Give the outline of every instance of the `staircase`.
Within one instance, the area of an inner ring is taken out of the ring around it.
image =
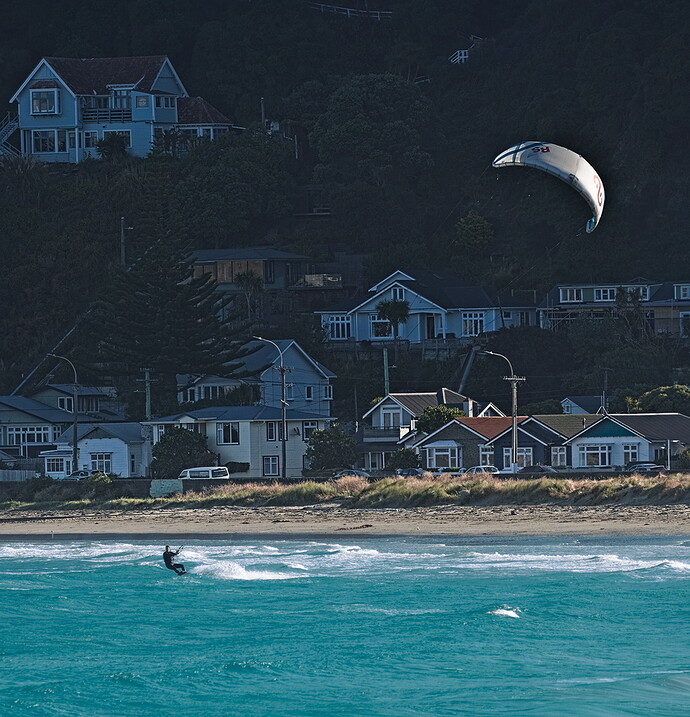
[[[18,116],[8,113],[0,122],[0,156],[5,155],[10,155],[19,156],[21,153],[16,147],[8,142],[9,139],[13,133],[17,130],[19,125]]]

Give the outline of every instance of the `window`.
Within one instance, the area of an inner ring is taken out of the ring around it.
[[[58,408],[71,413],[73,410],[73,397],[63,396],[58,396]]]
[[[400,427],[402,423],[402,417],[401,410],[397,408],[392,409],[382,409],[381,414],[381,426],[384,428]]]
[[[405,301],[405,289],[402,287],[393,287],[391,291],[393,301]]]
[[[111,130],[103,130],[103,139],[106,139],[108,135],[114,134],[115,135],[119,135],[124,137],[126,141],[126,147],[131,147],[131,132],[128,130],[119,130],[115,131]]]
[[[462,312],[462,336],[478,336],[484,332],[484,312]]]
[[[512,315],[512,311],[503,311],[502,315],[503,319],[508,321],[512,320],[513,316]]]
[[[553,446],[551,449],[551,465],[555,467],[567,467],[567,450],[565,446]]]
[[[157,96],[155,102],[156,108],[165,108],[169,109],[171,108],[175,108],[175,97],[169,96]]]
[[[524,467],[533,465],[533,451],[532,447],[517,447],[517,458],[516,462],[519,467]],[[512,447],[504,447],[503,451],[504,465],[506,467],[511,465],[511,461]]]
[[[332,400],[333,398],[333,386],[329,384],[327,384],[323,386],[323,396],[324,400]]]
[[[93,472],[110,473],[112,469],[112,453],[91,453],[91,469]]]
[[[462,460],[462,451],[460,446],[455,447],[431,448],[427,448],[427,464],[429,468],[443,468],[448,467],[455,468],[460,467]]]
[[[155,442],[159,442],[165,433],[166,429],[166,425],[158,425],[156,426],[155,427]]]
[[[594,302],[614,301],[616,297],[616,288],[595,288],[594,293]]]
[[[626,465],[633,462],[637,462],[639,459],[639,448],[638,444],[624,444],[623,447],[624,464]]]
[[[84,131],[83,134],[83,148],[95,148],[98,141],[98,131]]]
[[[127,110],[131,109],[131,90],[112,90],[112,108],[115,109]]]
[[[313,399],[313,386],[309,385],[305,385],[305,400],[308,401],[312,401]]]
[[[107,96],[87,96],[82,98],[82,105],[84,109],[108,109],[109,97]]]
[[[628,286],[625,290],[629,297],[639,299],[640,301],[644,301],[648,300],[649,296],[649,286]]]
[[[31,90],[31,114],[57,114],[59,111],[58,89],[49,89],[47,90]]]
[[[240,444],[239,422],[229,422],[227,423],[218,423],[217,427],[216,444]]]
[[[149,96],[145,95],[138,95],[136,98],[136,108],[145,108],[149,107]]]
[[[14,446],[20,446],[29,443],[49,443],[51,438],[50,434],[51,432],[50,426],[29,426],[9,427],[7,428],[8,438],[8,444]]]
[[[680,335],[687,338],[690,334],[690,312],[679,312],[680,328]]]
[[[264,283],[270,284],[275,282],[275,269],[273,261],[265,261],[263,266],[264,272]]]
[[[285,391],[286,395],[286,401],[290,401],[294,400],[294,384],[292,383],[286,383]]]
[[[595,445],[587,444],[578,446],[579,456],[579,467],[607,467],[611,466],[611,445]]]
[[[562,404],[562,409],[564,414],[571,414],[572,412],[572,405],[570,401],[566,402]]]
[[[480,466],[488,466],[494,464],[494,451],[493,446],[480,446],[479,450],[480,462]]]
[[[263,456],[263,476],[276,476],[280,475],[279,464],[279,456]]]
[[[312,434],[318,429],[318,425],[317,421],[302,421],[302,434],[304,442],[308,441]]]
[[[55,152],[55,130],[34,130],[32,133],[32,153]]]
[[[687,285],[677,286],[677,295],[678,299],[685,300],[690,299],[690,286]]]
[[[369,332],[370,338],[389,338],[393,336],[392,326],[390,322],[387,320],[380,318],[378,314],[370,314],[369,317],[370,328]]]
[[[279,432],[278,427],[278,422],[270,421],[266,423],[266,440],[270,442],[277,441]]]
[[[560,288],[560,301],[565,303],[570,302],[582,302],[582,288]]]
[[[46,461],[46,473],[60,473],[65,471],[65,460],[62,458],[47,458]]]
[[[327,320],[327,324],[328,335],[330,340],[340,340],[349,339],[351,336],[351,320],[350,316],[329,316]]]
[[[136,458],[135,454],[130,454],[130,475],[133,476],[137,474],[137,469]]]

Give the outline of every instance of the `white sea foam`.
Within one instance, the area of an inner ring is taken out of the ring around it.
[[[193,567],[187,571],[193,574],[208,576],[218,579],[225,580],[239,580],[246,581],[269,580],[285,580],[301,577],[300,575],[284,573],[276,571],[249,569],[236,562],[230,561],[213,561],[215,562]]]
[[[503,607],[488,612],[487,614],[498,616],[507,617],[518,619],[521,617],[519,608],[515,608]]]

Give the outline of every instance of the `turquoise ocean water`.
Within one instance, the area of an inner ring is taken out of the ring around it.
[[[0,543],[0,715],[63,716],[292,716],[545,715],[690,715],[690,538],[599,539],[577,538],[348,538],[343,539],[194,541],[179,555],[191,573],[181,578],[161,567],[162,544],[143,541]]]

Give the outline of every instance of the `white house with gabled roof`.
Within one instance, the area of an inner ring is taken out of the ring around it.
[[[379,315],[376,306],[383,301],[407,301],[409,308],[409,318],[399,326],[399,339],[419,344],[427,339],[454,338],[471,340],[480,335],[503,328],[536,324],[536,312],[533,294],[526,296],[500,295],[495,291],[485,287],[464,285],[458,277],[446,273],[429,271],[411,272],[396,271],[370,288],[365,296],[346,306],[317,311],[329,341],[342,341],[350,339],[357,341],[394,341],[394,327]]]

